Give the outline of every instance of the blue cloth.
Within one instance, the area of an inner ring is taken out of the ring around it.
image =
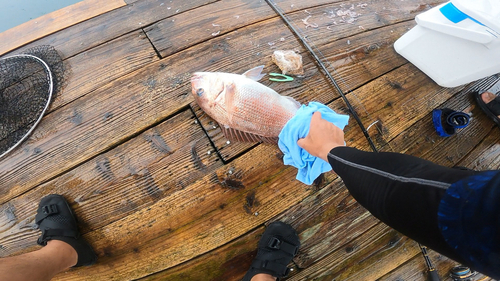
[[[285,165],[292,165],[298,169],[298,173],[296,179],[306,184],[311,185],[320,174],[331,170],[330,164],[322,159],[311,155],[305,150],[298,146],[297,142],[300,138],[304,138],[308,135],[311,119],[314,112],[319,111],[324,119],[332,123],[343,130],[348,123],[349,116],[338,114],[327,106],[317,102],[310,102],[308,106],[302,105],[293,118],[288,121],[280,133],[279,136],[278,146],[284,154],[283,160]]]

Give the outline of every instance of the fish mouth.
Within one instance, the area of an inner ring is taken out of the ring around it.
[[[194,83],[200,81],[202,78],[202,74],[197,72],[195,74],[194,72],[191,78],[191,83]]]
[[[196,91],[198,87],[198,86],[202,80],[202,75],[199,73],[194,73],[191,78],[191,86],[193,95],[196,96]]]

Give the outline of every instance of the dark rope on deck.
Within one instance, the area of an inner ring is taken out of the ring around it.
[[[280,17],[284,20],[286,24],[292,31],[301,42],[304,46],[314,58],[319,67],[323,70],[325,74],[337,90],[341,96],[348,108],[351,113],[361,129],[364,135],[373,151],[378,152],[378,151],[373,141],[369,135],[361,120],[359,116],[349,101],[344,93],[323,62],[316,53],[311,47],[306,40],[302,37],[298,31],[278,7],[270,0],[266,0],[266,1]]]

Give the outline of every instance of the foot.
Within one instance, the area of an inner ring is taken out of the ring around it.
[[[282,222],[272,222],[266,229],[258,244],[258,249],[257,254],[250,268],[244,277],[243,281],[269,281],[287,276],[291,269],[287,267],[297,253],[300,246],[300,242],[296,231],[289,225]]]
[[[257,274],[250,280],[253,281],[275,281],[278,279],[269,274],[265,274],[261,273],[262,274]]]
[[[480,93],[481,98],[485,104],[487,104],[494,100],[498,97],[494,94],[490,92],[485,92],[481,94]],[[500,118],[500,115],[498,115],[496,116]]]
[[[40,202],[35,219],[38,226],[42,233],[37,242],[39,245],[46,246],[49,241],[55,240],[64,242],[72,247],[77,252],[77,261],[74,267],[76,267],[95,264],[97,257],[92,248],[83,238],[79,232],[76,219],[72,211],[64,197],[60,195],[53,194],[45,197]]]
[[[474,92],[473,94],[479,106],[488,117],[491,118],[500,128],[500,96],[498,96],[490,92],[485,92],[481,93],[477,92]]]

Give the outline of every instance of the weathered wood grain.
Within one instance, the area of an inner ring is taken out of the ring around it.
[[[218,0],[167,1],[146,0],[136,2],[101,15],[75,25],[70,28],[62,30],[40,39],[15,51],[16,53],[35,45],[41,45],[45,44],[53,46],[60,51],[64,59],[112,40],[132,31],[139,30],[155,22],[187,11],[210,3],[217,2]]]
[[[428,280],[427,273],[428,269],[424,259],[420,253],[414,257],[404,264],[393,271],[385,275],[378,279],[380,281],[397,281],[424,280]],[[429,256],[434,266],[437,270],[440,278],[443,281],[451,281],[449,274],[449,270],[454,266],[458,265],[458,263],[445,257],[431,250],[428,250]]]
[[[239,0],[222,0],[222,1],[201,7],[173,17],[163,20],[144,29],[151,41],[162,57],[165,57],[196,44],[200,43],[216,36],[226,36],[227,33],[248,25],[271,18],[276,16],[275,12],[269,7],[265,1]],[[217,13],[212,12],[217,9]]]
[[[123,76],[146,65],[159,60],[154,50],[146,36],[142,31],[135,31],[114,40],[79,54],[64,61],[65,64],[71,69],[71,73],[66,82],[67,84],[62,93],[51,104],[50,111],[54,111],[58,108],[107,84],[114,80]]]
[[[261,236],[264,231],[264,227],[260,227],[255,230],[232,242],[228,243],[224,246],[194,259],[188,262],[175,267],[141,279],[139,281],[172,280],[184,281],[200,280],[215,281],[219,280],[232,281],[240,281],[250,266],[252,261],[256,254],[257,244]]]
[[[53,33],[69,27],[76,24],[126,5],[123,0],[109,0],[105,1],[93,0],[85,0],[29,21],[6,31],[0,33],[0,56],[21,46]]]
[[[426,114],[427,117],[420,120],[393,139],[389,145],[391,150],[405,153],[425,158],[429,160],[445,166],[454,166],[476,146],[489,133],[493,126],[493,122],[488,122],[488,118],[480,112],[479,108],[473,106],[474,102],[468,94],[472,88],[484,85],[484,81],[492,83],[497,78],[488,78],[481,82],[476,82],[465,88],[439,106],[439,108],[443,108],[447,107],[456,110],[468,113],[476,117],[471,119],[469,126],[458,131],[456,135],[448,138],[441,138],[435,132],[431,120],[430,112]],[[439,98],[437,95],[433,98]],[[418,103],[415,100],[414,104]]]
[[[476,170],[496,170],[500,169],[500,131],[498,127],[494,126],[487,136],[465,157],[458,163],[458,166],[462,166],[470,168]]]
[[[376,219],[371,216],[354,201],[348,194],[342,183],[334,173],[326,173],[322,181],[306,188],[310,190],[311,195],[281,214],[271,219],[271,221],[280,220],[291,224],[298,232],[301,240],[302,246],[298,255],[295,259],[295,263],[302,267],[312,260],[317,259],[344,245],[377,223]],[[236,258],[224,258],[225,252],[220,253],[216,251],[213,256],[204,255],[190,261],[184,265],[170,269],[153,276],[151,280],[188,280],[192,278],[199,280],[204,278],[194,278],[198,268],[209,269],[210,274],[218,274],[225,277],[218,280],[237,280],[243,276],[252,260],[255,253],[257,237],[252,245],[241,243],[240,239],[230,245],[231,250],[241,254]],[[220,264],[220,259],[225,260],[224,265],[216,269],[212,267],[214,263]],[[229,269],[233,276],[226,273]],[[246,241],[247,234],[242,239]],[[233,161],[239,160],[242,156]],[[352,130],[357,130],[356,126]]]
[[[400,267],[378,279],[380,281],[399,281],[422,280],[428,280],[427,276],[427,266],[421,254],[417,254],[416,256]],[[450,271],[452,267],[460,265],[460,264],[441,255],[429,249],[429,254],[434,266],[438,272],[439,276],[442,281],[454,281],[450,276]],[[494,280],[480,273],[474,276],[473,280],[489,281]]]
[[[361,236],[351,241],[346,248],[342,248],[335,251],[318,262],[307,268],[297,272],[288,280],[374,280],[389,271],[395,268],[417,253],[419,249],[415,242],[405,237],[381,223],[379,223]]]
[[[95,230],[151,205],[163,198],[184,188],[222,165],[216,154],[208,155],[206,151],[212,149],[210,142],[199,125],[194,122],[194,117],[189,109],[113,149],[101,155],[41,186],[0,206],[0,243],[1,247],[0,256],[8,256],[22,252],[34,245],[39,232],[32,228],[37,204],[43,196],[56,193],[64,195],[69,201],[80,220],[82,234]]]
[[[305,198],[311,192],[304,185],[294,180],[296,170],[282,165],[281,158],[274,156],[280,152],[276,147],[261,145],[218,170],[181,190],[161,199],[151,206],[85,235],[95,248],[99,255],[101,263],[91,268],[79,269],[65,275],[66,279],[89,280],[96,276],[106,279],[111,278],[118,280],[139,278],[152,273],[172,267],[217,248],[257,227]]]
[[[457,92],[459,89],[449,89],[440,87],[424,74],[411,64],[406,64],[363,86],[349,94],[349,99],[354,101],[353,105],[361,118],[365,128],[374,122],[378,122],[369,130],[369,133],[376,144],[379,148],[388,143],[387,148],[391,148],[395,151],[399,151],[404,152],[404,150],[397,150],[391,140],[400,134],[414,123],[417,122],[429,114],[434,108],[438,107]],[[413,145],[410,141],[409,145]]]
[[[441,0],[437,0],[424,3],[415,0],[394,2],[390,0],[371,0],[362,2],[356,1],[347,1],[327,3],[322,3],[316,6],[309,2],[299,4],[294,1],[278,1],[278,6],[283,10],[293,9],[298,5],[302,6],[302,10],[287,15],[302,35],[306,37],[311,44],[321,47],[329,42],[353,36],[360,33],[370,32],[374,29],[390,26],[400,22],[413,20],[417,14],[423,12],[446,1]],[[309,3],[310,7],[303,7]],[[342,41],[347,43],[347,39]]]
[[[21,193],[68,170],[117,145],[150,126],[161,121],[177,112],[187,105],[189,98],[183,89],[171,87],[170,80],[173,76],[167,76],[165,72],[157,71],[161,64],[156,64],[151,67],[121,78],[94,92],[81,98],[45,117],[28,141],[7,157],[0,161],[0,176],[2,183],[0,201],[3,203]]]

